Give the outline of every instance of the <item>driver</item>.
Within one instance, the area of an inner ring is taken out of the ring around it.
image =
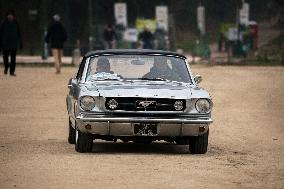
[[[166,57],[158,56],[156,57],[154,57],[154,61],[153,66],[148,73],[143,76],[143,78],[155,79],[156,78],[168,79],[172,80],[172,76],[171,78],[172,72],[167,63],[167,59]]]

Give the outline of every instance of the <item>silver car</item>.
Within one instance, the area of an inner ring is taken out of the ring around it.
[[[197,154],[202,154],[207,152],[209,129],[209,125],[212,121],[211,116],[212,100],[208,92],[198,86],[198,84],[201,80],[201,76],[193,76],[185,56],[173,52],[154,50],[108,50],[91,52],[85,55],[81,63],[76,77],[70,79],[68,84],[69,92],[66,99],[69,118],[69,133],[68,142],[75,145],[76,152],[92,152],[93,140],[98,139],[116,142],[118,139],[124,142],[129,142],[149,144],[154,141],[160,140],[181,145],[188,145],[190,153]]]

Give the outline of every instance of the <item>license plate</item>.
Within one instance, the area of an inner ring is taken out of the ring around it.
[[[157,135],[157,124],[155,123],[134,123],[134,134],[142,136],[153,136]]]

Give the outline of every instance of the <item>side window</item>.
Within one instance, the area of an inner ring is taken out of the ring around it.
[[[79,67],[79,69],[77,73],[77,77],[76,75],[77,80],[80,80],[83,74],[84,69],[86,62],[86,58],[84,57]]]

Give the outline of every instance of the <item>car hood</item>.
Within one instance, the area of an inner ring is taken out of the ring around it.
[[[105,97],[134,97],[157,98],[166,98],[183,99],[187,99],[195,97],[195,96],[207,98],[208,94],[206,91],[194,89],[193,85],[183,83],[173,82],[151,82],[117,83],[108,83],[106,82],[102,84],[90,85],[86,85],[86,91],[90,95],[97,95]]]

